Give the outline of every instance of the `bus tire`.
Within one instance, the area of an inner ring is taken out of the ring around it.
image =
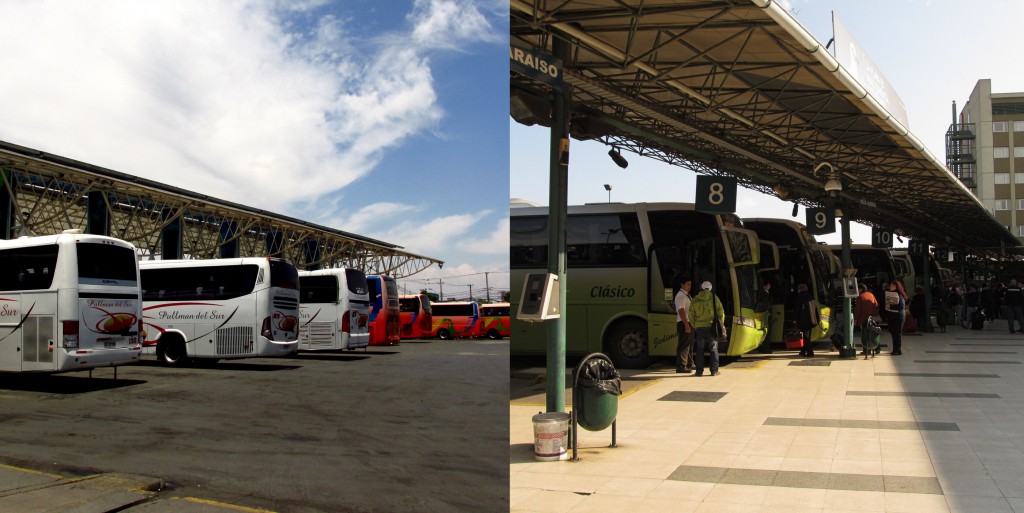
[[[502,338],[502,337],[498,331],[494,329],[492,329],[487,332],[487,338],[491,339],[492,340],[498,340]]]
[[[184,343],[180,337],[163,337],[158,343],[156,352],[158,361],[163,364],[169,366],[174,366],[183,365],[187,360],[187,355]]]
[[[443,328],[438,330],[437,334],[437,338],[441,339],[442,340],[448,340],[452,338],[451,333],[446,329]]]
[[[621,368],[642,369],[648,367],[652,361],[648,353],[648,342],[647,323],[639,319],[632,318],[618,321],[606,332],[605,347],[609,356],[616,367]]]

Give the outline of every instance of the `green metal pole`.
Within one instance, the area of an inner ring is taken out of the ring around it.
[[[567,320],[566,297],[566,253],[567,187],[569,148],[569,121],[570,97],[569,86],[565,85],[563,90],[553,89],[552,104],[553,121],[550,133],[549,227],[548,256],[548,270],[557,277],[559,284],[559,317],[548,321],[546,361],[546,412],[565,412],[566,324]],[[553,41],[553,54],[567,64],[569,53],[568,44],[556,37]]]
[[[843,316],[842,325],[844,336],[844,347],[848,349],[849,356],[855,356],[855,351],[851,351],[855,346],[853,342],[853,328],[852,317],[851,298],[843,296]],[[842,255],[842,266],[844,270],[852,268],[850,249],[851,240],[849,219],[845,216],[841,219]],[[839,357],[843,357],[842,353]]]

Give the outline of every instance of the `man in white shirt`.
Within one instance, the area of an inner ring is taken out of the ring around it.
[[[678,339],[676,355],[677,373],[690,373],[694,371],[693,347],[695,331],[688,318],[688,312],[691,302],[691,297],[689,293],[692,287],[692,280],[685,276],[674,299],[674,304],[677,314],[677,329]]]

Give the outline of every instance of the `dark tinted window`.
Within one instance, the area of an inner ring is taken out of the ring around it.
[[[571,267],[596,267],[641,266],[646,264],[646,256],[638,220],[635,212],[614,214],[575,215],[568,218],[566,237],[567,264]],[[513,267],[525,268],[546,266],[547,257],[547,216],[532,217],[512,217],[511,222],[511,263]]]
[[[220,300],[238,297],[251,293],[254,289],[259,269],[258,265],[234,265],[185,268],[141,269],[143,300]]]
[[[52,282],[58,254],[58,246],[55,244],[43,246],[0,250],[0,291],[49,289]]]
[[[292,289],[298,289],[299,285],[298,274],[297,269],[289,262],[284,260],[269,258],[271,281],[270,286],[274,287]]]
[[[480,306],[481,316],[510,316],[510,306],[497,307],[489,306]]]
[[[77,251],[79,279],[104,279],[135,282],[137,280],[136,273],[136,254],[132,249],[124,247],[105,244],[87,243],[79,242],[76,246]]]
[[[333,303],[338,301],[339,295],[339,291],[337,280],[334,276],[300,276],[300,303]]]
[[[367,280],[365,274],[361,271],[354,269],[345,269],[345,273],[347,281],[348,290],[354,294],[368,294],[368,289]]]
[[[386,284],[386,289],[388,296],[388,306],[394,308],[398,308],[398,290],[396,281],[390,277],[383,277]]]
[[[473,304],[452,304],[436,303],[432,305],[432,316],[436,317],[455,316],[471,316],[475,314]]]
[[[415,312],[419,311],[420,303],[419,298],[417,295],[416,297],[400,298],[399,302],[400,312]]]

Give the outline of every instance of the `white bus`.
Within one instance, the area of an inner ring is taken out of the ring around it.
[[[369,342],[369,300],[366,276],[362,271],[350,268],[336,268],[311,271],[299,271],[300,295],[300,330],[299,351],[355,349],[368,347]]]
[[[133,363],[140,359],[141,300],[135,247],[127,242],[109,237],[83,234],[80,230],[69,230],[59,235],[0,240],[0,372],[62,372]]]
[[[298,347],[299,309],[299,283],[297,270],[289,261],[276,258],[249,257],[242,258],[203,260],[160,260],[140,262],[144,328],[143,348],[145,354],[155,354],[158,360],[169,365],[181,364],[191,358],[216,360],[236,358],[286,356],[296,353]]]

